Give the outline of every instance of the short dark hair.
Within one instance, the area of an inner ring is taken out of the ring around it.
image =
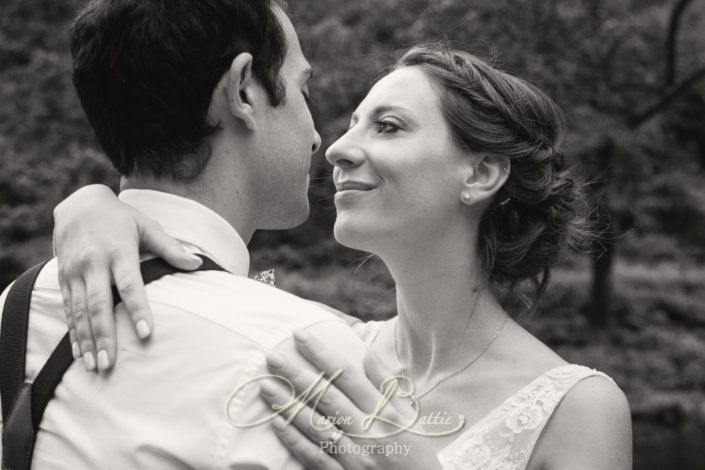
[[[283,30],[273,10],[274,6],[284,8],[284,4],[273,0],[94,0],[80,12],[71,29],[70,42],[73,59],[73,81],[82,106],[102,148],[121,175],[145,174],[176,179],[191,179],[197,176],[207,164],[211,154],[206,139],[221,127],[207,122],[207,114],[214,89],[238,53],[249,52],[253,57],[253,75],[265,89],[273,107],[285,100],[285,90],[279,72],[286,56],[287,45]]]
[[[550,278],[550,268],[557,261],[563,246],[578,246],[591,236],[585,187],[574,166],[565,157],[561,150],[565,129],[564,115],[558,106],[540,90],[522,79],[501,71],[470,53],[451,49],[441,43],[415,46],[405,52],[394,67],[417,66],[429,76],[439,91],[442,110],[455,140],[462,148],[508,156],[511,163],[510,175],[481,219],[478,238],[480,258],[492,281],[499,285],[509,286],[512,291],[522,280],[533,279],[537,286],[534,305],[545,289]]]

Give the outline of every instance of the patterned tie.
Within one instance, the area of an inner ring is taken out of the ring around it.
[[[275,277],[273,269],[269,269],[261,272],[254,277],[255,280],[263,283],[276,288],[275,281]]]

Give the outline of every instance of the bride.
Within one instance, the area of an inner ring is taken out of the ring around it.
[[[434,449],[444,469],[614,470],[631,468],[631,427],[629,406],[621,389],[605,374],[565,361],[516,323],[500,304],[496,291],[511,291],[523,281],[536,279],[540,296],[548,281],[548,273],[563,246],[582,234],[580,208],[585,204],[579,181],[559,150],[564,131],[562,113],[548,97],[527,82],[498,70],[468,53],[430,45],[411,48],[370,91],[353,114],[348,131],[327,150],[326,158],[334,167],[336,218],[334,234],[341,244],[377,255],[386,264],[396,284],[397,318],[355,325],[378,364],[369,370],[370,379],[378,386],[386,371],[413,388],[408,401],[427,412],[440,411],[451,420],[462,415],[466,424],[460,432],[423,440]],[[111,271],[115,258],[133,253],[136,247],[110,246],[116,232],[122,240],[140,240],[141,248],[182,266],[191,262],[176,242],[143,216],[103,192],[84,187],[56,209],[56,247],[65,286],[78,277],[87,284],[80,254],[87,241],[102,248],[103,258],[91,260],[92,266]],[[310,468],[409,468],[410,464],[387,454],[323,453],[320,441],[326,440],[309,419],[297,418],[287,427],[280,418],[275,424],[279,437]],[[340,416],[369,412],[378,396],[371,396],[367,376],[344,376],[334,383],[327,410],[342,410]],[[302,333],[295,335],[300,352],[325,373],[333,370],[345,360]],[[297,385],[297,371],[282,357],[269,356],[269,366]],[[288,393],[280,383],[262,384],[263,397],[272,404],[285,402]],[[364,443],[342,423],[328,440],[340,445]],[[132,304],[148,310],[143,291],[133,293]],[[428,419],[423,431],[443,433],[444,426]],[[114,222],[118,218],[135,220],[130,226]]]

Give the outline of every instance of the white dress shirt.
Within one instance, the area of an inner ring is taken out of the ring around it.
[[[146,286],[155,325],[152,339],[145,344],[137,340],[127,316],[117,315],[118,358],[115,368],[108,374],[86,373],[81,360],[74,363],[65,374],[45,412],[37,438],[33,462],[33,469],[213,469],[256,468],[285,469],[301,467],[277,439],[269,423],[249,428],[234,427],[229,420],[248,423],[272,414],[253,385],[229,400],[231,393],[247,379],[265,373],[264,352],[276,348],[291,357],[294,347],[290,338],[293,329],[304,328],[352,359],[355,366],[361,366],[365,347],[349,326],[328,311],[298,297],[248,278],[249,254],[240,236],[223,218],[197,202],[166,193],[149,190],[125,190],[119,198],[157,221],[190,250],[207,255],[231,273],[209,271],[168,276]],[[39,276],[32,296],[25,379],[32,381],[67,330],[58,283],[56,258],[48,263]],[[0,298],[0,305],[4,305],[7,291]]]

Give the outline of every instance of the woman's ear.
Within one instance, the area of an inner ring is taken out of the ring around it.
[[[252,73],[252,65],[253,59],[250,53],[241,53],[235,57],[227,74],[225,91],[227,98],[228,108],[231,114],[242,122],[244,126],[253,131],[256,125],[254,104],[256,99],[256,91],[255,93],[256,82]]]
[[[510,168],[510,159],[504,155],[492,154],[485,154],[467,171],[460,196],[460,200],[465,204],[472,205],[482,201],[489,201],[494,195],[504,184],[509,176]]]

